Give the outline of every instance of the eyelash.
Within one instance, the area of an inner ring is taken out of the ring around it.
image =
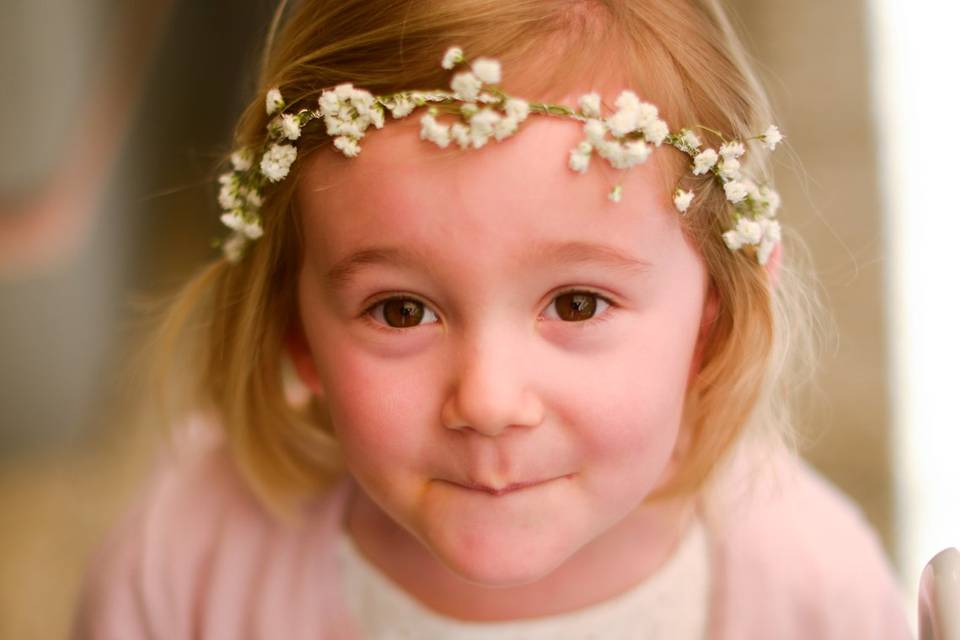
[[[608,320],[612,314],[611,309],[618,307],[610,298],[596,291],[580,288],[569,288],[558,292],[551,300],[551,305],[558,297],[571,293],[581,293],[594,296],[608,304],[609,308],[600,315],[578,322],[565,322],[564,324],[572,325],[577,330],[583,330]],[[393,295],[378,299],[369,305],[363,312],[362,317],[376,329],[390,333],[404,333],[415,327],[407,328],[391,327],[374,320],[371,312],[380,305],[388,301],[397,299],[404,300],[412,300],[429,307],[427,303],[412,295]]]

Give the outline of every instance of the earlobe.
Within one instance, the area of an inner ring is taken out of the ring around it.
[[[770,283],[770,288],[775,289],[778,284],[780,271],[782,260],[782,242],[777,242],[766,263],[764,266],[767,272]]]
[[[286,350],[300,383],[320,399],[324,396],[323,387],[309,346],[299,321],[295,321],[286,334],[285,344]]]

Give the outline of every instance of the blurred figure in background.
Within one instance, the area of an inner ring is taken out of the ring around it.
[[[213,161],[228,144],[231,123],[250,87],[249,71],[258,54],[246,45],[262,30],[270,2],[193,3],[158,0],[130,3],[102,0],[88,2],[4,0],[0,30],[0,71],[6,97],[0,105],[0,383],[0,504],[4,505],[0,539],[0,638],[64,637],[78,579],[91,545],[134,489],[151,448],[131,412],[131,386],[125,386],[130,351],[142,338],[145,315],[141,301],[155,299],[211,252],[209,244],[217,224],[209,205]]]

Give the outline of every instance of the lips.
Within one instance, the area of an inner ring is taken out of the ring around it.
[[[550,482],[558,479],[570,477],[569,475],[565,476],[544,479],[524,482],[513,483],[498,489],[484,484],[471,482],[465,483],[453,483],[464,488],[476,491],[481,491],[496,496],[503,495]]]

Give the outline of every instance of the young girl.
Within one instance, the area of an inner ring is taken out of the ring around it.
[[[188,284],[163,330],[167,372],[190,391],[193,411],[141,500],[95,557],[75,624],[79,638],[472,638],[825,638],[910,638],[894,579],[875,536],[855,507],[784,446],[789,436],[787,355],[803,356],[811,317],[803,283],[782,263],[776,194],[765,182],[768,155],[781,139],[742,50],[716,0],[447,0],[436,2],[302,0],[277,18],[267,48],[260,93],[241,122],[231,170],[221,177],[225,256]]]

